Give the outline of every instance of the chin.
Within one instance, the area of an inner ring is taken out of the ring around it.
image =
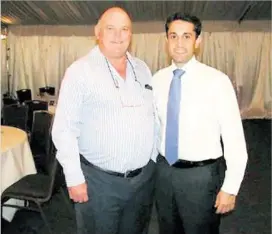
[[[184,56],[178,55],[180,56],[173,56],[174,61],[176,61],[178,63],[185,63],[189,61],[190,59],[191,58],[186,55],[182,55]]]
[[[126,53],[126,51],[115,51],[112,53],[112,57],[119,58],[123,57]]]
[[[175,63],[185,63],[189,60],[183,59],[174,59],[176,58],[173,59]]]

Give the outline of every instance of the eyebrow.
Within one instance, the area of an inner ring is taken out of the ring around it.
[[[117,27],[114,25],[110,24],[106,24],[106,27]],[[122,28],[132,28],[128,25],[123,25]]]
[[[194,34],[187,32],[185,32],[184,35],[191,35],[192,36]]]
[[[191,35],[192,37],[193,34],[189,32],[185,32],[181,35]],[[175,32],[171,32],[167,35],[179,35]]]

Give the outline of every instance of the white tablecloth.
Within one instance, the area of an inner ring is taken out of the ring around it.
[[[48,108],[48,112],[52,114],[53,116],[55,113],[56,106],[52,105],[49,105]]]
[[[35,174],[36,170],[33,158],[29,144],[26,132],[17,128],[12,127],[8,126],[1,126],[1,194],[8,187],[26,175],[31,174]],[[17,210],[13,208],[5,207],[3,209],[3,217],[10,221],[13,217],[16,211]],[[13,203],[17,201],[11,199],[7,202]]]

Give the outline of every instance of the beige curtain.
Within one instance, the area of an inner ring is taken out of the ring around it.
[[[6,60],[7,62],[6,58],[6,54],[7,42],[6,40],[1,40],[1,94],[2,94],[8,91],[7,78],[7,69],[6,64],[7,66]]]
[[[235,88],[241,111],[242,118],[271,118],[271,106],[272,102],[271,85],[271,32],[259,31],[245,32],[241,30],[233,30],[222,32],[218,30],[214,32],[211,30],[203,32],[202,37],[203,41],[201,49],[197,57],[201,61],[226,73],[230,78]],[[91,27],[85,27],[84,35],[76,35],[75,31],[81,26],[65,27],[64,33],[61,33],[61,26],[43,26],[36,27],[30,29],[22,26],[10,29],[8,39],[11,55],[10,62],[11,84],[12,91],[23,88],[31,88],[34,94],[38,93],[38,88],[47,85],[55,86],[58,91],[65,70],[73,61],[87,53],[95,44],[95,39],[92,35],[92,32],[85,31]],[[142,33],[138,33],[134,34],[131,47],[131,53],[143,60],[148,64],[153,73],[162,68],[168,65],[170,61],[167,55],[165,47],[165,32]]]

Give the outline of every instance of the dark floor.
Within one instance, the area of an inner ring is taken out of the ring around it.
[[[248,165],[244,181],[241,188],[238,198],[237,205],[235,212],[227,216],[222,219],[221,232],[223,234],[271,234],[271,120],[245,120],[243,123],[248,147],[249,157]],[[40,218],[39,214],[26,211],[18,211],[11,223],[2,222],[2,234],[47,234],[48,232]],[[54,234],[75,234],[75,223],[73,215],[69,215],[64,202],[60,195],[56,194],[45,209],[48,219],[54,230]],[[155,210],[154,210],[150,226],[149,234],[158,234],[158,229]]]

